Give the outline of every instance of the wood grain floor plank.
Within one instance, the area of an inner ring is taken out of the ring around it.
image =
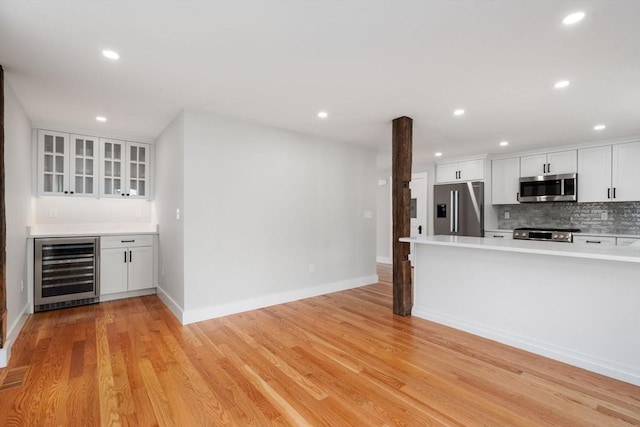
[[[397,425],[470,426],[640,426],[640,388],[420,319],[391,314],[391,284],[381,283],[188,325],[181,326],[155,295],[31,315],[14,346],[9,367],[0,370],[0,426],[208,425],[217,426],[370,426]],[[7,378],[16,384],[2,388]]]

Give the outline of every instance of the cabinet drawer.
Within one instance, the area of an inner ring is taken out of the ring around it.
[[[508,240],[512,239],[513,234],[511,233],[513,232],[491,232],[487,231],[486,233],[485,231],[485,238],[495,238],[499,239]]]
[[[639,246],[640,244],[640,238],[626,238],[618,237],[617,240],[617,245],[620,246],[629,246],[633,244],[635,246]]]
[[[119,235],[117,236],[105,236],[101,237],[100,241],[101,249],[116,248],[125,248],[134,247],[153,246],[153,235]]]
[[[586,236],[573,236],[573,242],[577,244],[589,244],[603,246],[614,246],[616,243],[616,238],[614,237],[590,236]]]

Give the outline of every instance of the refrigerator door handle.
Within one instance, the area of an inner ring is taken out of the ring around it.
[[[459,192],[457,189],[455,192],[455,223],[454,232],[458,233],[459,223]]]
[[[450,219],[450,232],[453,233],[454,231],[455,211],[455,209],[454,190],[450,191],[450,215],[449,213]]]

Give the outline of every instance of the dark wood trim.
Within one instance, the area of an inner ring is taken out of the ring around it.
[[[410,188],[412,159],[412,119],[404,116],[393,120],[392,143],[392,197],[393,257],[393,312],[398,315],[407,316],[411,314],[413,298],[411,275],[411,267],[409,259],[410,244],[398,241],[400,237],[406,237],[410,235],[410,214],[411,192]]]
[[[3,68],[0,64],[0,348],[3,348],[6,338],[7,319],[6,302],[6,227],[5,204],[5,179],[4,156],[4,73]]]

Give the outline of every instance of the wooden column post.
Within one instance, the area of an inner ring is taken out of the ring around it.
[[[399,315],[406,316],[410,315],[413,303],[413,293],[411,275],[411,265],[409,260],[410,244],[398,241],[399,237],[408,237],[410,233],[410,215],[411,193],[410,187],[412,160],[412,119],[404,116],[393,120],[392,143],[392,208],[393,248],[393,312]]]
[[[6,229],[5,206],[5,181],[4,158],[4,79],[3,68],[0,64],[0,348],[3,348],[6,340],[7,317],[6,306]]]

